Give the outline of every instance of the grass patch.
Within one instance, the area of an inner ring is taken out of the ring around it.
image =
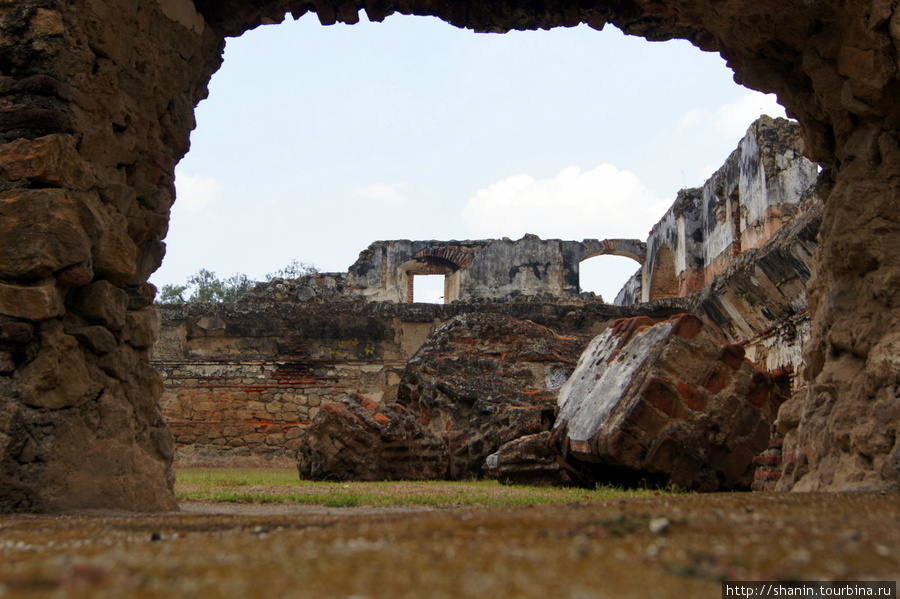
[[[628,490],[612,487],[589,489],[500,485],[494,481],[475,480],[471,481],[325,482],[301,481],[294,469],[198,468],[177,469],[176,497],[180,501],[210,501],[232,503],[292,503],[330,507],[411,507],[420,506],[444,509],[463,507],[510,507],[568,503],[616,498],[660,495],[660,491]]]

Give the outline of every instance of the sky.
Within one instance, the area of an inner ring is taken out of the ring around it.
[[[751,122],[761,114],[785,116],[775,98],[736,85],[721,56],[702,52],[682,40],[653,44],[607,26],[602,33],[584,26],[543,31],[481,34],[455,28],[435,18],[393,15],[381,23],[369,23],[362,12],[360,24],[321,26],[314,14],[255,29],[227,42],[223,67],[211,78],[209,97],[197,107],[191,150],[176,168],[176,192],[163,266],[150,278],[156,285],[179,284],[203,267],[224,278],[240,272],[257,281],[298,259],[325,272],[345,272],[371,242],[390,239],[437,240],[520,238],[528,232],[546,239],[645,238],[674,200],[679,188],[701,186],[737,146]],[[627,258],[604,256],[582,262],[582,287],[610,300],[639,265]]]

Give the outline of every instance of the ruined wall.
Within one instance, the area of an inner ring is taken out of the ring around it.
[[[793,221],[805,205],[802,200],[810,196],[817,177],[818,167],[800,155],[801,144],[799,125],[785,120],[762,117],[751,125],[738,147],[715,174],[699,189],[681,190],[671,208],[651,230],[647,243],[647,259],[641,274],[641,301],[686,295],[705,287],[743,252],[760,247],[783,226]],[[621,299],[631,299],[627,294]]]
[[[153,349],[153,365],[163,374],[164,388],[161,404],[164,416],[176,439],[176,465],[294,466],[299,437],[323,404],[359,394],[380,403],[396,401],[400,376],[408,361],[438,326],[458,314],[478,312],[503,314],[546,324],[565,334],[577,333],[587,338],[601,331],[610,319],[620,316],[624,310],[595,302],[551,304],[542,302],[516,302],[443,305],[348,302],[313,304],[278,302],[242,302],[238,304],[188,304],[159,306],[162,317],[161,334]],[[659,309],[659,317],[667,316],[672,310]]]
[[[83,507],[155,510],[174,508],[172,460],[174,444],[157,405],[163,384],[149,362],[149,351],[158,331],[158,315],[151,304],[156,290],[146,280],[162,261],[169,209],[174,199],[174,166],[188,149],[194,105],[206,95],[206,82],[219,63],[222,40],[189,5],[176,9],[178,2],[87,1],[53,1],[4,2],[0,7],[0,241],[0,461],[0,511],[44,511]]]
[[[0,511],[110,507],[155,510],[173,507],[171,437],[158,412],[159,377],[148,365],[146,348],[155,336],[152,290],[146,279],[160,263],[173,193],[174,166],[187,150],[193,110],[220,62],[225,36],[313,11],[323,24],[358,22],[362,8],[373,22],[395,13],[438,17],[453,25],[488,32],[588,24],[600,30],[608,23],[654,42],[682,37],[704,51],[720,52],[740,84],[775,94],[801,126],[805,155],[823,166],[817,189],[825,203],[819,248],[808,285],[812,335],[804,353],[809,393],[782,406],[786,465],[780,489],[824,490],[900,487],[899,394],[900,380],[900,228],[896,208],[900,201],[900,105],[897,101],[900,9],[890,0],[825,0],[818,2],[771,0],[650,0],[544,3],[483,0],[357,2],[353,0],[148,0],[137,2],[122,0],[10,0],[0,5],[0,200],[3,204],[0,312],[3,326],[0,383]]]
[[[527,235],[516,242],[507,238],[473,241],[421,241],[399,240],[375,242],[360,254],[359,259],[344,273],[318,273],[293,281],[278,280],[258,285],[247,296],[248,300],[256,299],[282,301],[336,301],[356,298],[368,301],[413,302],[413,278],[417,275],[445,274],[445,303],[473,301],[514,299],[519,297],[570,298],[579,294],[580,262],[593,256],[610,254],[630,257],[640,263],[644,259],[645,244],[638,240],[619,239],[605,240],[588,239],[583,241],[543,240],[534,235]]]

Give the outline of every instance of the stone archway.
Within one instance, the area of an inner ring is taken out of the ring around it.
[[[149,367],[148,352],[159,327],[147,278],[159,265],[172,200],[174,167],[188,149],[194,106],[206,95],[209,78],[219,65],[225,37],[313,10],[323,24],[356,22],[361,8],[376,22],[394,13],[436,16],[455,26],[490,32],[587,24],[599,30],[608,23],[649,40],[687,39],[703,51],[720,52],[743,85],[775,94],[802,125],[808,157],[823,165],[818,189],[826,202],[819,261],[808,291],[815,330],[806,355],[810,395],[787,403],[780,418],[788,458],[781,489],[896,488],[900,479],[900,447],[897,443],[897,387],[900,382],[900,255],[897,214],[900,197],[900,108],[895,44],[900,40],[900,12],[890,0],[757,1],[729,0],[562,0],[545,4],[488,0],[193,0],[13,0],[0,7],[0,257],[0,511],[26,511],[97,507],[156,510],[173,508],[172,439],[159,413],[160,377]]]

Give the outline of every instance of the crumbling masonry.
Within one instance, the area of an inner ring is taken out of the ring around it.
[[[160,413],[161,378],[149,365],[149,350],[158,332],[158,318],[147,277],[159,266],[174,189],[174,167],[188,149],[194,106],[206,96],[209,77],[220,66],[224,39],[257,26],[314,11],[322,24],[357,23],[361,9],[375,22],[393,13],[437,16],[452,25],[484,32],[587,24],[599,30],[608,23],[650,40],[687,39],[701,50],[720,52],[742,85],[775,94],[801,126],[804,155],[822,166],[817,189],[825,204],[818,248],[807,288],[812,335],[804,350],[806,395],[792,404],[785,419],[785,454],[793,467],[780,488],[806,490],[896,487],[900,474],[900,446],[897,441],[900,334],[900,255],[897,208],[900,203],[900,112],[896,44],[900,37],[900,12],[890,0],[825,0],[820,2],[719,0],[604,0],[542,4],[502,1],[204,0],[11,0],[0,5],[0,235],[4,251],[0,257],[0,474],[3,511],[51,510],[109,507],[156,511],[173,507],[173,438]]]
[[[162,334],[154,349],[154,364],[164,373],[163,411],[177,441],[176,464],[291,466],[296,450],[310,444],[351,444],[351,438],[315,440],[302,432],[328,402],[363,397],[381,404],[432,392],[409,378],[425,352],[461,365],[459,373],[446,364],[440,380],[457,379],[455,395],[477,396],[492,383],[498,403],[516,402],[519,416],[531,403],[552,404],[559,386],[543,387],[548,377],[532,364],[530,355],[564,381],[591,337],[617,318],[649,313],[663,319],[678,310],[699,313],[724,342],[743,344],[755,362],[767,369],[793,373],[802,369],[802,348],[810,330],[805,294],[821,206],[810,194],[816,166],[798,155],[798,125],[764,117],[752,125],[736,151],[702,189],[686,190],[650,233],[654,252],[619,297],[627,299],[636,282],[657,279],[661,238],[682,267],[669,273],[672,281],[717,282],[717,292],[695,293],[685,285],[650,304],[609,306],[589,294],[578,294],[579,261],[599,253],[625,254],[643,264],[647,243],[635,240],[546,241],[532,235],[519,240],[441,241],[388,241],[372,243],[346,273],[323,273],[258,285],[237,304],[162,306]],[[448,476],[478,475],[485,456],[507,441],[553,420],[547,415],[518,428],[501,424],[487,405],[473,432],[456,413],[454,433],[440,432],[449,446],[460,447],[445,464]],[[442,306],[409,303],[408,282],[416,273],[444,269],[452,301]],[[550,352],[545,345],[553,333],[538,334],[524,320],[544,325],[570,340]],[[495,360],[489,354],[505,356],[486,371],[467,371],[463,364]],[[723,194],[732,198],[726,210],[745,215],[741,221],[719,218]],[[439,349],[433,333],[452,318],[456,323]],[[353,466],[358,476],[390,475],[389,471]],[[529,399],[520,397],[526,371],[533,371]],[[518,319],[518,324],[500,319],[458,318],[469,313]],[[476,347],[467,345],[476,337],[465,325],[484,332]],[[517,340],[532,336],[535,347],[522,348]],[[755,241],[739,249],[734,240],[743,238]],[[333,476],[324,462],[312,469]],[[490,428],[492,441],[485,441],[480,430]],[[405,465],[399,472],[411,477],[415,469]],[[353,433],[330,429],[329,436]],[[463,334],[469,342],[449,342]],[[504,371],[515,377],[504,382]]]

